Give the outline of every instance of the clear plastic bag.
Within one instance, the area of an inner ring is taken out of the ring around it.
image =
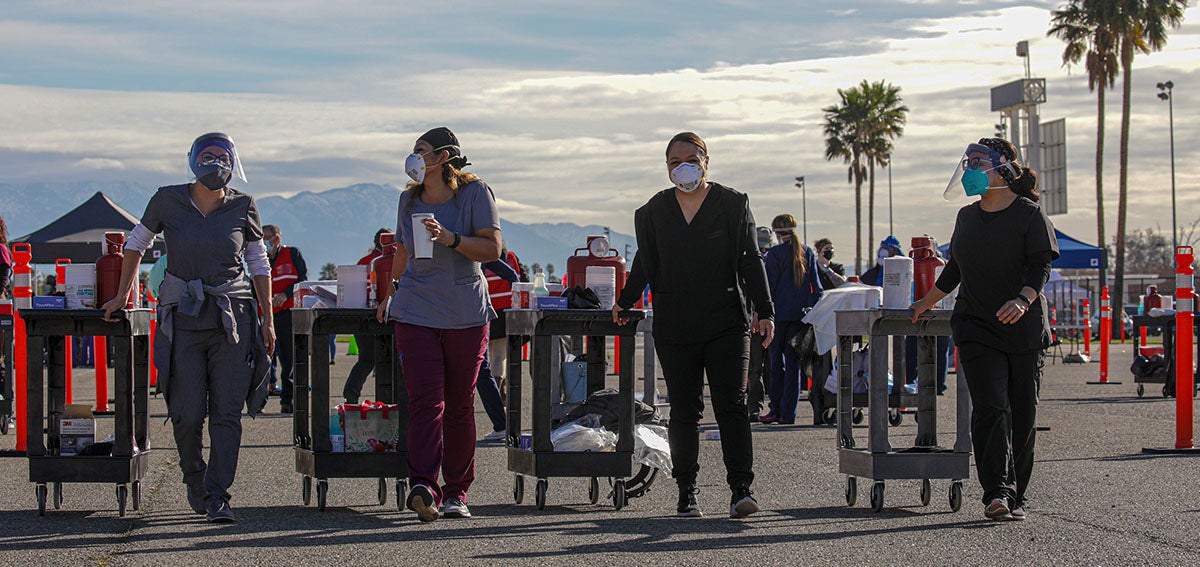
[[[669,474],[672,470],[671,457],[667,429],[661,426],[651,425],[637,425],[634,431],[634,461],[657,469]]]
[[[597,414],[588,414],[578,419],[565,424],[552,431],[550,437],[555,451],[574,452],[611,452],[615,450],[618,437],[615,433],[608,431],[601,426],[601,416]]]

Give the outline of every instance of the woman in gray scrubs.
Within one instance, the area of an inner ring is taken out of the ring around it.
[[[106,321],[124,306],[143,254],[158,233],[164,233],[168,252],[166,273],[160,289],[154,360],[163,379],[159,382],[172,423],[189,504],[194,511],[215,523],[234,523],[228,490],[234,481],[241,438],[241,405],[254,417],[266,402],[268,361],[276,343],[270,301],[270,267],[255,199],[227,185],[233,177],[246,180],[232,140],[226,134],[210,133],[196,139],[189,154],[189,166],[197,179],[188,184],[162,187],[151,197],[139,224],[134,227],[126,244],[120,289],[116,298],[103,305]],[[202,429],[207,416],[211,446],[207,465],[202,454]]]

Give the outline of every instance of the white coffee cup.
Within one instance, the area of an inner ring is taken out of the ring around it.
[[[414,253],[414,258],[419,259],[433,259],[433,249],[432,234],[428,231],[423,223],[424,219],[435,219],[434,213],[416,213],[411,215]]]

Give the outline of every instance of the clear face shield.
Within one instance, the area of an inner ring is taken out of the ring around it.
[[[215,169],[223,170],[229,172],[230,177],[238,179],[244,183],[247,182],[242,163],[238,155],[232,139],[224,135],[201,137],[195,141],[189,153],[189,171],[195,178],[199,178],[204,172]]]
[[[967,196],[975,196],[982,195],[988,191],[991,182],[986,173],[1000,167],[1013,167],[998,152],[984,145],[972,143],[968,145],[943,193],[944,200],[950,201]]]

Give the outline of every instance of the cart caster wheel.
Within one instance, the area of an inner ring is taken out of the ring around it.
[[[962,482],[956,480],[951,483],[949,491],[949,501],[950,507],[953,512],[957,512],[961,509],[962,503]]]
[[[870,497],[870,502],[873,512],[879,512],[883,509],[884,501],[884,481],[876,481],[872,487]]]
[[[312,493],[312,478],[307,476],[302,476],[302,501],[304,506],[310,505]]]
[[[1139,398],[1144,396],[1145,390],[1144,385],[1140,384],[1138,384],[1136,390],[1137,395]]]
[[[1171,397],[1167,386],[1163,386],[1162,391],[1162,396],[1165,397]]]
[[[864,411],[860,408],[856,408],[852,410],[852,423],[856,425],[863,423],[864,419]]]
[[[852,476],[847,476],[846,478],[845,491],[844,489],[847,506],[854,506],[857,499],[857,478]]]
[[[140,508],[141,486],[140,481],[134,481],[132,484],[132,497],[131,501],[132,509],[136,511],[141,509]]]
[[[317,488],[317,507],[318,511],[325,511],[327,500],[328,484],[326,479],[318,479]]]
[[[404,510],[406,503],[407,482],[402,479],[397,479],[396,484],[396,496],[397,508],[402,511]]]
[[[37,484],[35,489],[38,506],[38,515],[41,516],[45,515],[47,500],[47,486],[44,484]]]
[[[893,426],[898,426],[902,423],[903,415],[898,409],[889,410],[888,423]]]
[[[63,482],[54,482],[52,485],[52,504],[54,509],[57,510],[61,509],[63,501]]]
[[[119,484],[116,489],[116,493],[118,502],[118,511],[120,517],[124,517],[126,513],[127,502],[128,498],[128,486],[124,484]]]
[[[378,504],[381,506],[385,505],[387,501],[388,488],[386,479],[380,478],[378,481]]]
[[[548,480],[543,478],[537,480],[535,492],[535,502],[537,510],[544,510],[548,488]]]
[[[524,477],[518,474],[514,476],[513,495],[515,504],[520,504],[523,502],[524,490]]]
[[[920,496],[920,501],[922,506],[927,506],[930,504],[932,495],[931,492],[931,482],[927,479],[923,479],[921,483]]]
[[[836,408],[828,408],[823,411],[821,416],[823,423],[828,425],[832,425],[836,424],[837,414]]]
[[[589,502],[594,505],[597,504],[600,498],[600,492],[599,479],[596,477],[591,477],[589,482],[588,489]]]
[[[9,420],[10,416],[6,415],[0,415],[0,434],[7,435],[9,431]]]
[[[627,504],[625,480],[616,480],[614,483],[613,500],[614,508],[617,510],[621,510]]]

